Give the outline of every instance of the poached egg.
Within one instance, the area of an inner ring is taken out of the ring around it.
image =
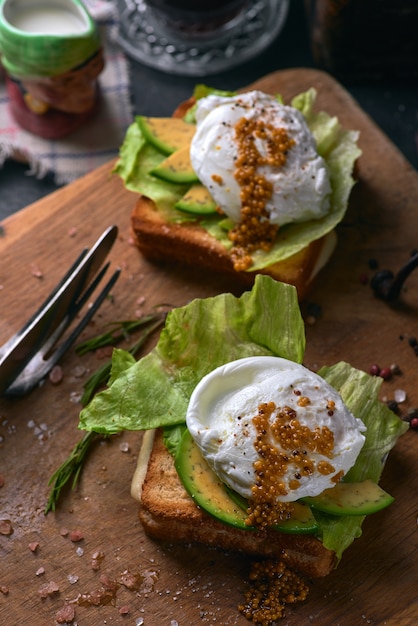
[[[198,100],[196,115],[196,131],[191,143],[190,156],[193,168],[203,185],[207,187],[215,201],[226,215],[235,223],[239,223],[242,207],[241,188],[237,179],[236,164],[239,152],[239,138],[237,134],[237,124],[244,118],[255,123],[265,131],[262,138],[259,133],[253,133],[254,144],[262,162],[271,149],[274,129],[283,129],[292,144],[290,148],[285,150],[285,164],[278,166],[262,163],[256,171],[272,188],[272,193],[265,206],[269,221],[280,226],[293,222],[301,222],[322,217],[328,212],[330,204],[329,198],[331,189],[328,171],[324,159],[317,153],[315,140],[302,114],[296,108],[281,104],[274,97],[259,91],[252,91],[244,94],[231,97],[212,95]]]
[[[354,464],[365,440],[365,425],[348,410],[337,391],[318,375],[301,365],[280,357],[259,356],[240,359],[217,368],[203,378],[194,389],[189,402],[186,419],[187,426],[194,440],[210,467],[225,484],[246,498],[251,499],[257,479],[257,464],[261,463],[262,471],[266,470],[266,463],[274,463],[274,472],[279,471],[281,490],[275,497],[278,502],[291,502],[304,497],[317,495],[334,486]],[[269,447],[268,455],[259,445],[260,440]],[[261,426],[256,424],[262,415]]]

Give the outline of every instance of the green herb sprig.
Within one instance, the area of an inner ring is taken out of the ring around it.
[[[116,344],[123,340],[128,340],[132,333],[145,326],[150,322],[156,320],[156,314],[150,314],[137,320],[117,321],[109,324],[109,330],[106,332],[89,339],[79,344],[76,348],[76,353],[81,356],[89,352],[94,351],[100,348]]]
[[[45,514],[51,511],[55,511],[57,503],[63,488],[72,480],[72,489],[75,489],[86,457],[92,445],[99,435],[93,431],[85,433],[80,441],[76,445],[65,462],[56,470],[49,480],[48,485],[53,485],[49,495],[45,510]]]

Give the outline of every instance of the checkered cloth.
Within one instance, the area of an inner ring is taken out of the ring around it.
[[[26,162],[30,164],[30,173],[41,178],[51,171],[57,184],[66,184],[107,162],[117,155],[127,128],[134,118],[130,98],[130,81],[127,61],[117,44],[117,13],[113,0],[84,0],[85,5],[100,28],[106,65],[98,79],[102,96],[102,102],[96,115],[79,129],[64,139],[50,140],[35,136],[20,128],[14,121],[9,111],[4,75],[0,74],[0,168],[8,158]]]

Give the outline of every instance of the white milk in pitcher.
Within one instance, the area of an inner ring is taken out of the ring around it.
[[[86,30],[87,26],[84,16],[67,9],[64,6],[44,4],[39,6],[32,7],[20,7],[18,12],[11,16],[10,22],[15,28],[28,33],[39,33],[55,35],[65,35],[78,34]]]

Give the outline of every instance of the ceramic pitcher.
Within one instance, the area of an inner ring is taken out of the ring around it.
[[[97,26],[80,0],[44,0],[37,2],[30,0],[0,0],[0,59],[5,71],[12,115],[21,127],[35,134],[48,138],[56,138],[64,136],[75,130],[93,114],[98,104],[99,97],[97,78],[105,65]]]

